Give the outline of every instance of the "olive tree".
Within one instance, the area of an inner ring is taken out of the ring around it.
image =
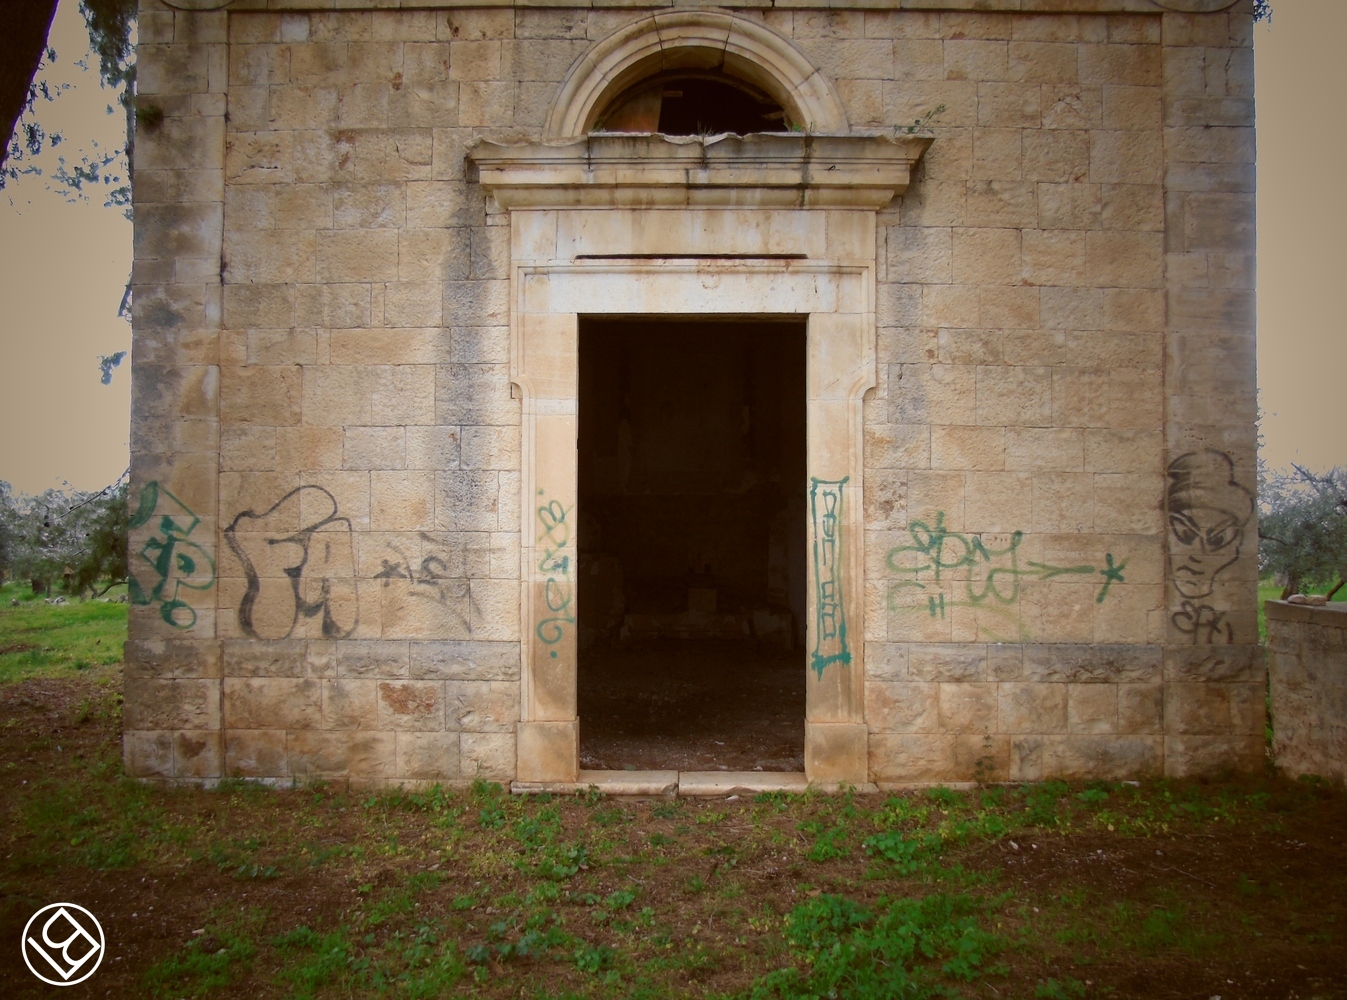
[[[1298,465],[1289,472],[1260,471],[1259,561],[1261,574],[1274,576],[1284,584],[1283,598],[1306,587],[1331,587],[1329,596],[1337,592],[1347,577],[1347,470],[1337,467],[1320,476]]]
[[[103,593],[111,586],[127,580],[127,488],[124,479],[98,492],[49,490],[32,497],[14,496],[8,483],[0,483],[0,573],[5,577],[29,581],[35,594],[47,593],[59,584],[68,594]]]

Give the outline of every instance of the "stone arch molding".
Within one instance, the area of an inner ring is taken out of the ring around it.
[[[608,104],[635,82],[664,70],[719,68],[762,89],[778,101],[793,119],[816,133],[845,134],[850,128],[840,96],[830,82],[790,41],[758,23],[718,11],[692,10],[654,14],[636,21],[595,44],[572,65],[555,98],[544,127],[543,139],[569,139],[585,135]]]

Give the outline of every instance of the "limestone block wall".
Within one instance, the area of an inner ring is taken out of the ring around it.
[[[1266,603],[1271,704],[1274,729],[1273,753],[1277,766],[1292,776],[1315,775],[1340,783],[1347,781],[1347,610],[1340,605],[1311,607],[1272,601]]]
[[[855,124],[905,123],[942,104],[934,141],[907,196],[880,217],[879,386],[867,408],[867,697],[872,778],[893,781],[1186,772],[1259,760],[1263,708],[1254,585],[1253,94],[1249,11],[1244,5],[1216,14],[794,13],[793,37],[837,78]],[[1228,538],[1208,537],[1216,520],[1228,525]]]
[[[414,8],[245,0],[197,11],[141,0],[139,102],[165,114],[137,138],[132,450],[134,600],[127,663],[125,758],[131,774],[175,780],[339,778],[364,783],[513,777],[520,701],[520,408],[510,386],[509,217],[485,199],[464,158],[473,140],[536,139],[567,70],[593,43],[650,12],[625,5],[468,7],[428,0]],[[1006,2],[908,1],[863,9],[724,7],[785,37],[834,84],[854,130],[893,130],[935,109],[934,140],[907,194],[878,215],[877,382],[865,407],[865,680],[871,779],[880,783],[1190,772],[1257,763],[1264,725],[1254,562],[1253,174],[1251,4],[1185,14],[1146,0]]]

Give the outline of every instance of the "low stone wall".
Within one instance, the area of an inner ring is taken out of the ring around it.
[[[1275,759],[1278,767],[1294,776],[1314,774],[1347,784],[1347,604],[1312,607],[1269,600],[1266,604]]]

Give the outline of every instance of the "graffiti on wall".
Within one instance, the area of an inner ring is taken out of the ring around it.
[[[419,532],[419,537],[425,546],[419,559],[409,556],[393,543],[389,545],[389,553],[397,558],[382,557],[380,570],[373,577],[383,581],[386,588],[393,580],[408,580],[409,594],[416,598],[447,606],[454,600],[466,598],[469,592],[467,580],[454,577],[451,572],[449,555],[443,549],[439,540],[425,532]]]
[[[1234,464],[1228,454],[1207,449],[1178,456],[1168,467],[1167,500],[1171,581],[1180,598],[1178,608],[1171,615],[1171,623],[1195,644],[1234,643],[1233,627],[1224,612],[1208,601],[1214,594],[1217,577],[1239,558],[1246,526],[1254,513],[1253,494],[1234,479]]]
[[[889,586],[887,603],[890,610],[916,612],[943,619],[951,607],[968,607],[988,610],[1011,623],[1019,640],[1028,638],[1015,611],[1023,581],[1047,581],[1067,576],[1093,580],[1096,586],[1095,603],[1104,604],[1114,583],[1123,583],[1127,561],[1118,562],[1112,553],[1106,553],[1103,566],[1088,564],[1065,566],[1021,558],[1024,531],[1010,532],[1004,545],[988,544],[980,534],[953,532],[945,526],[945,511],[939,511],[932,522],[912,521],[907,530],[912,543],[895,547],[885,555],[888,569],[904,578]]]
[[[556,648],[564,637],[567,625],[575,626],[576,618],[573,606],[574,588],[572,578],[571,531],[568,519],[569,512],[560,501],[553,500],[536,508],[538,530],[537,543],[541,554],[536,566],[543,579],[542,593],[546,613],[540,615],[535,630],[536,637],[549,648],[548,657],[556,660],[559,654]]]
[[[810,663],[820,679],[826,667],[833,663],[849,664],[852,656],[848,647],[843,590],[843,491],[849,476],[837,481],[827,481],[811,477],[810,504],[812,523],[815,590],[815,641]]]
[[[292,490],[260,514],[251,509],[238,513],[224,532],[226,542],[243,567],[247,587],[238,607],[238,621],[243,633],[254,638],[281,639],[290,637],[303,619],[321,618],[321,635],[326,638],[345,638],[353,633],[358,621],[351,525],[349,519],[340,515],[335,497],[324,487],[309,485]]]
[[[154,480],[140,489],[135,512],[127,520],[132,531],[152,524],[152,532],[132,561],[128,581],[129,603],[142,606],[158,606],[161,619],[171,626],[181,629],[191,628],[197,621],[196,611],[184,597],[184,591],[205,591],[215,583],[215,566],[210,554],[191,537],[201,520],[180,500]],[[141,579],[148,575],[152,581],[148,586]]]

